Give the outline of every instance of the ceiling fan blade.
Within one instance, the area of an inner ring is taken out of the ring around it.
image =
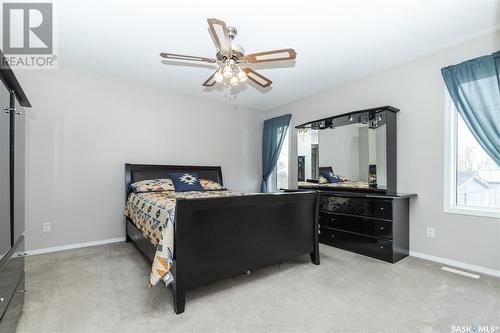
[[[164,52],[160,53],[160,56],[167,59],[181,60],[194,61],[206,62],[210,63],[214,63],[217,61],[214,59],[209,59],[211,58],[193,56],[177,54],[169,53],[162,53]]]
[[[243,70],[246,74],[248,78],[252,81],[265,88],[270,86],[272,83],[272,81],[260,74],[249,68],[243,68]]]
[[[217,72],[216,70],[202,85],[206,87],[209,87],[215,85],[216,81],[215,81],[214,77]]]
[[[231,53],[231,40],[229,39],[228,32],[226,24],[222,21],[214,18],[209,18],[207,20],[211,34],[213,38],[215,44],[218,50],[227,55]]]
[[[289,49],[284,49],[268,51],[249,54],[245,56],[245,62],[250,63],[257,63],[264,62],[277,61],[292,60],[296,58],[296,53],[294,49],[288,48]]]

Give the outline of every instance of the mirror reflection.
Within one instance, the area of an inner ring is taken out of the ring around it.
[[[385,112],[373,114],[365,113],[345,116],[340,118],[331,118],[312,123],[307,127],[297,129],[298,145],[298,180],[300,186],[309,185],[339,188],[385,189],[387,185],[387,170],[386,133]]]

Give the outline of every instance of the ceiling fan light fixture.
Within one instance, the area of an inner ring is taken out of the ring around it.
[[[233,72],[230,66],[228,65],[226,65],[223,70],[223,76],[228,79],[232,77],[233,76]]]
[[[235,86],[239,84],[239,81],[237,77],[235,76],[231,77],[231,78],[229,82],[232,86]]]
[[[224,21],[213,18],[208,18],[207,21],[209,27],[209,31],[217,50],[216,54],[214,58],[202,57],[162,52],[160,53],[160,57],[172,60],[177,60],[203,62],[218,66],[217,71],[209,76],[207,80],[201,84],[205,87],[210,87],[220,82],[224,87],[232,90],[231,86],[236,86],[244,81],[249,80],[263,88],[268,88],[273,82],[246,65],[249,64],[276,61],[284,61],[296,59],[296,53],[294,49],[279,49],[268,51],[246,54],[243,47],[234,41],[237,34],[237,29],[227,25]]]
[[[237,75],[237,77],[239,81],[239,82],[243,82],[247,80],[248,77],[247,77],[246,73],[242,70],[240,68],[240,70]]]

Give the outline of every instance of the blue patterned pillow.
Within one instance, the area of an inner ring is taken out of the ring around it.
[[[336,183],[344,181],[340,177],[336,175],[332,172],[329,172],[325,171],[321,173],[328,181],[330,183]]]
[[[183,173],[170,173],[170,176],[174,185],[176,192],[199,191],[205,191],[205,190],[200,183],[200,180],[197,173],[189,172]]]

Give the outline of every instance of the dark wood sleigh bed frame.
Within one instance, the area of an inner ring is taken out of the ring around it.
[[[293,259],[304,254],[310,254],[311,260],[316,266],[320,263],[318,243],[318,217],[319,200],[316,192],[299,192],[295,193],[260,194],[245,196],[190,199],[180,199],[176,202],[173,263],[171,270],[175,280],[170,285],[173,292],[174,308],[177,315],[185,311],[185,291],[252,270]],[[125,164],[125,182],[127,197],[130,193],[129,184],[142,180],[167,177],[170,172],[197,172],[200,178],[210,179],[223,185],[221,167]],[[130,219],[126,218],[126,242],[132,241],[151,262],[154,258],[156,247],[147,240]]]

